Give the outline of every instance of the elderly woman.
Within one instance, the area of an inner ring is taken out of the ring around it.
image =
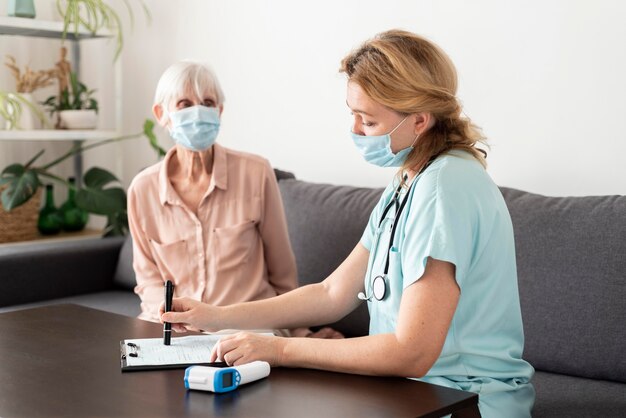
[[[285,217],[275,175],[268,161],[258,156],[228,149],[216,143],[224,101],[224,95],[217,79],[211,70],[203,64],[192,62],[179,62],[168,68],[159,81],[154,99],[153,112],[160,125],[166,127],[176,144],[160,162],[144,170],[135,177],[128,191],[128,214],[133,243],[134,267],[137,279],[135,291],[141,299],[141,319],[159,321],[159,306],[163,300],[165,280],[174,282],[176,295],[219,306],[268,298],[288,292],[297,286],[295,259],[289,242]],[[341,335],[330,329],[323,329],[314,335],[307,329],[294,330],[296,335],[336,337]]]

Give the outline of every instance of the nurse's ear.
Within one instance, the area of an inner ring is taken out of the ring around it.
[[[422,112],[414,114],[414,131],[415,135],[423,135],[427,131],[433,127],[436,121],[435,117],[429,112]]]
[[[222,103],[221,105],[219,105],[218,109],[220,118],[221,118],[223,111],[224,107]]]

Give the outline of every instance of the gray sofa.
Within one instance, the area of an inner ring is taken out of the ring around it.
[[[501,188],[512,217],[515,232],[519,285],[526,341],[524,356],[537,370],[534,380],[537,396],[533,417],[626,417],[626,196],[571,197],[567,198],[547,197],[507,188]],[[60,244],[40,244],[0,249],[0,311],[61,302],[70,302],[131,316],[139,314],[139,300],[132,292],[133,283],[131,241],[122,237]],[[296,257],[301,285],[322,280],[344,259],[359,240],[369,214],[383,190],[308,183],[296,180],[289,173],[277,172],[287,217],[291,241]],[[363,306],[333,326],[348,336],[365,335],[368,329],[368,310]]]

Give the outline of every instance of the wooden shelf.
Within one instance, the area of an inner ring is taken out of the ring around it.
[[[44,20],[4,16],[0,18],[0,35],[11,35],[46,38],[63,39],[63,22],[59,21],[48,21]],[[73,26],[68,30],[67,39],[73,40],[80,39],[108,38],[113,36],[109,30],[100,30],[97,34],[93,34],[89,31],[83,28],[79,30],[78,36],[74,35]]]
[[[88,228],[77,232],[61,232],[55,235],[41,235],[34,239],[26,241],[3,243],[0,244],[0,249],[5,248],[23,246],[41,243],[50,243],[71,241],[93,239],[97,239],[102,237],[103,231],[99,229],[93,229]]]
[[[112,130],[4,130],[0,132],[0,141],[63,141],[86,140],[99,140],[113,138],[121,135],[119,132]]]

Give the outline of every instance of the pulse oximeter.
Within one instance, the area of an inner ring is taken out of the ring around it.
[[[186,389],[211,391],[217,393],[223,393],[231,391],[244,384],[261,379],[269,375],[270,371],[269,363],[262,361],[256,361],[244,365],[224,368],[205,366],[190,366],[185,370],[184,381]]]

